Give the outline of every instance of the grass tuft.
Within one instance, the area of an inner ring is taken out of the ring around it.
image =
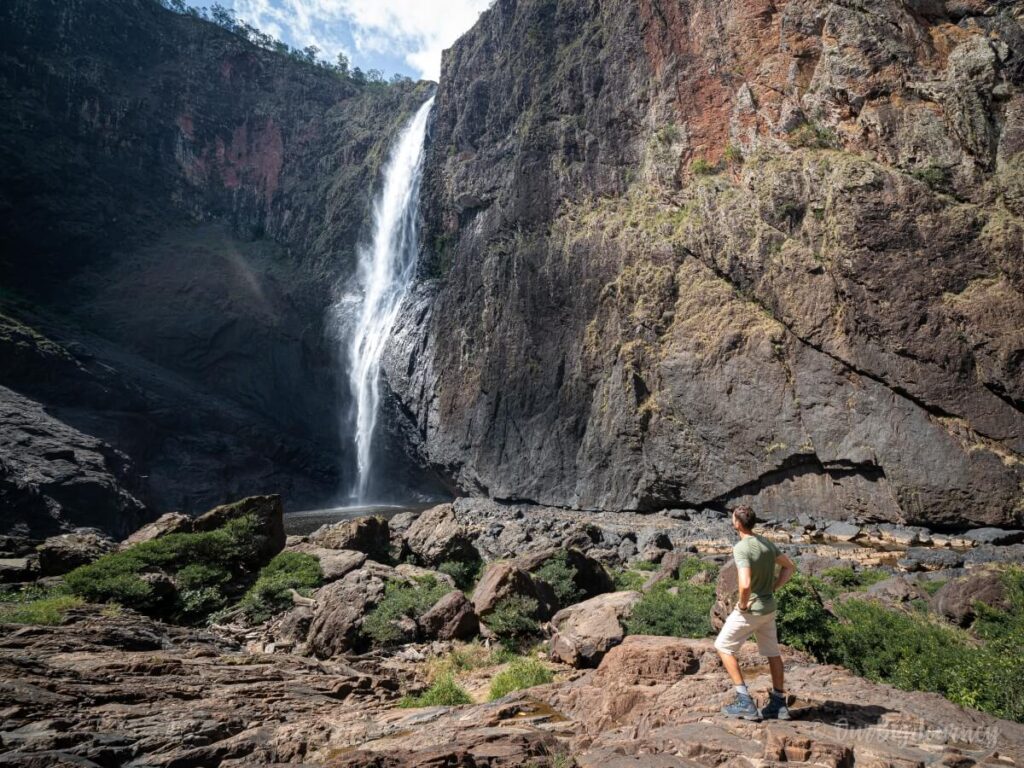
[[[518,658],[511,661],[508,667],[493,678],[489,693],[489,699],[494,700],[502,697],[511,692],[549,683],[554,679],[552,671],[535,658]]]

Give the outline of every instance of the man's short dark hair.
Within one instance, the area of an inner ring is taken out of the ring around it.
[[[742,505],[733,509],[733,514],[742,527],[746,530],[752,530],[757,521],[756,514],[750,506]]]

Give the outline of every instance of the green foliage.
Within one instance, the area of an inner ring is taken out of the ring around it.
[[[690,165],[690,171],[693,176],[706,176],[713,175],[719,171],[717,166],[713,165],[703,158],[695,158]]]
[[[642,573],[632,569],[617,569],[612,572],[612,576],[616,591],[639,591],[647,579]]]
[[[0,624],[55,625],[61,623],[67,611],[84,603],[80,598],[68,594],[60,588],[50,589],[34,586],[22,590],[0,592]]]
[[[731,166],[740,165],[743,163],[744,159],[742,151],[737,145],[729,144],[726,148],[723,156],[726,162]]]
[[[662,144],[667,146],[673,144],[678,141],[681,135],[679,127],[673,124],[671,125],[665,126],[658,130],[656,135],[659,142]]]
[[[431,576],[418,577],[412,585],[406,582],[390,581],[385,586],[385,595],[378,605],[365,617],[362,627],[363,633],[377,646],[389,646],[400,642],[403,638],[402,632],[394,623],[403,617],[417,618],[425,612],[450,590]]]
[[[512,638],[527,635],[537,634],[541,628],[535,617],[538,608],[538,604],[535,598],[519,595],[513,595],[500,600],[491,612],[484,617],[484,622],[495,634],[502,638]]]
[[[812,121],[802,124],[788,134],[787,141],[792,147],[799,148],[824,149],[837,148],[841,145],[838,135],[831,129]]]
[[[583,598],[583,591],[579,589],[575,581],[578,575],[578,571],[568,560],[568,554],[561,549],[532,574],[550,585],[554,592],[560,607],[564,607],[575,603]]]
[[[933,579],[926,581],[920,582],[919,585],[929,596],[934,596],[948,581],[944,579]]]
[[[632,569],[638,571],[654,571],[659,569],[659,565],[650,561],[638,560],[631,565]]]
[[[905,689],[938,692],[958,704],[979,709],[999,717],[1024,722],[1024,688],[1019,684],[1024,677],[1024,656],[1020,652],[1024,639],[1024,568],[1010,568],[1004,575],[1011,607],[1004,611],[979,604],[974,633],[985,642],[981,645],[967,633],[920,612],[908,613],[893,610],[875,602],[850,600],[834,607],[838,620],[830,624],[830,645],[820,657],[842,664],[860,675]]]
[[[893,610],[873,601],[848,600],[834,607],[838,621],[831,626],[831,644],[825,656],[872,680],[891,683],[901,688],[949,693],[949,670],[965,659],[971,648],[966,634],[920,617]]]
[[[823,571],[818,578],[814,580],[816,588],[825,599],[830,599],[842,593],[861,590],[892,577],[891,573],[881,569],[870,569],[856,570],[845,566],[832,568]]]
[[[482,561],[478,559],[471,561],[451,560],[442,562],[437,568],[438,571],[452,577],[457,587],[464,591],[470,591],[478,578],[482,567]]]
[[[707,562],[695,557],[691,557],[682,562],[678,567],[676,571],[676,578],[680,581],[688,581],[699,573],[709,573],[712,581],[717,579],[719,568],[716,564]]]
[[[445,675],[438,679],[423,693],[417,696],[406,696],[400,700],[398,706],[406,708],[437,706],[455,706],[472,703],[472,699],[464,689],[457,685],[452,675]]]
[[[318,559],[308,554],[288,551],[277,554],[260,573],[256,581],[244,596],[240,604],[250,622],[261,622],[286,609],[292,604],[290,590],[295,589],[299,594],[306,595],[322,583],[322,574]]]
[[[949,169],[940,166],[930,165],[925,167],[916,169],[911,172],[911,176],[924,183],[934,191],[943,192],[949,188],[950,178]]]
[[[65,583],[69,592],[90,602],[115,603],[152,615],[160,615],[183,621],[196,621],[208,614],[206,607],[223,604],[226,598],[221,589],[229,580],[244,576],[258,565],[264,539],[253,517],[247,516],[230,521],[221,528],[211,532],[173,534],[137,545],[126,550],[105,555],[93,563],[76,569],[65,576]],[[174,577],[180,591],[171,595],[159,594],[141,576],[153,572],[163,572]]]
[[[519,658],[512,661],[507,668],[501,672],[492,679],[489,695],[490,701],[500,698],[511,692],[549,683],[553,680],[553,673],[536,658]]]
[[[777,593],[777,625],[780,642],[810,653],[822,659],[828,650],[831,640],[831,629],[834,619],[824,606],[819,590],[821,583],[815,579],[798,573]]]
[[[649,634],[685,637],[701,637],[711,634],[710,612],[715,600],[715,583],[698,585],[690,584],[689,579],[698,572],[710,569],[713,573],[714,567],[695,558],[691,558],[680,565],[677,578],[661,580],[645,594],[625,622],[627,634]]]

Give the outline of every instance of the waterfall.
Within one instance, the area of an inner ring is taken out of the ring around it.
[[[372,468],[372,446],[380,399],[380,366],[382,354],[395,322],[399,309],[414,275],[418,246],[417,230],[418,202],[424,157],[424,147],[429,114],[434,101],[433,97],[422,105],[400,134],[383,170],[383,188],[374,205],[374,232],[371,245],[358,251],[358,278],[362,291],[357,320],[348,343],[349,382],[355,405],[354,435],[357,463],[357,478],[353,493],[356,503],[364,503]]]

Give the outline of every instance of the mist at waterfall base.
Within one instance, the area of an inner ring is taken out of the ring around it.
[[[296,533],[308,532],[313,525],[369,514],[380,514],[386,517],[407,509],[421,509],[430,502],[447,498],[437,478],[425,477],[422,467],[414,465],[401,446],[393,445],[382,415],[386,383],[382,381],[381,361],[406,294],[415,277],[418,248],[418,204],[432,99],[425,102],[397,135],[381,174],[381,188],[374,200],[372,239],[358,251],[358,265],[354,280],[349,280],[329,312],[338,344],[340,375],[344,380],[351,405],[342,409],[341,427],[343,445],[352,446],[346,457],[355,456],[355,467],[345,467],[341,476],[355,478],[350,487],[342,489],[336,507],[291,514],[287,525]]]

